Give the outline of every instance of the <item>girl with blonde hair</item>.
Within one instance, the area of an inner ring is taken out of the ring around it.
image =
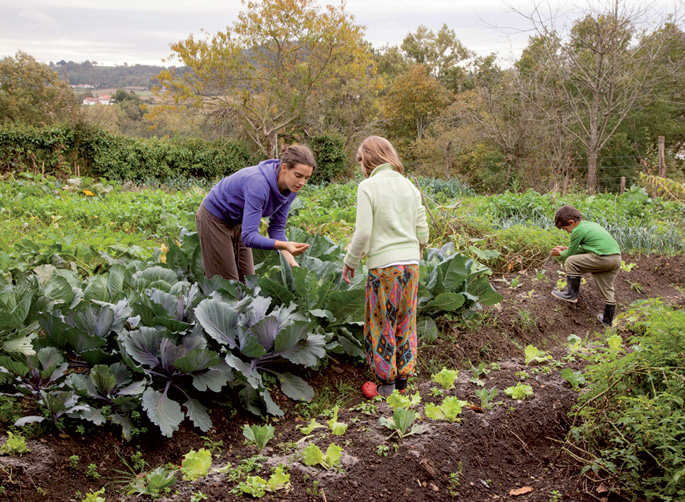
[[[366,179],[359,184],[357,196],[357,209],[355,230],[343,265],[343,280],[350,283],[365,253],[368,271],[366,295],[364,332],[366,359],[381,383],[367,382],[362,386],[362,394],[369,399],[377,395],[390,395],[394,390],[405,391],[408,377],[413,376],[417,349],[416,314],[421,252],[429,237],[425,212],[419,190],[403,176],[404,168],[392,144],[384,137],[370,136],[358,147],[357,160]]]

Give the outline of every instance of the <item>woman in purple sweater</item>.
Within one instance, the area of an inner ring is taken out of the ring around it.
[[[210,278],[217,274],[227,279],[244,281],[246,276],[254,274],[254,265],[251,248],[279,250],[291,266],[299,266],[294,258],[304,252],[310,245],[286,241],[285,227],[291,203],[311,176],[316,166],[313,154],[307,147],[300,145],[283,147],[280,159],[266,160],[255,166],[245,168],[223,179],[213,187],[202,203],[196,215],[196,225],[199,236],[203,263],[206,277]],[[262,217],[269,217],[268,238],[260,235],[259,228]]]

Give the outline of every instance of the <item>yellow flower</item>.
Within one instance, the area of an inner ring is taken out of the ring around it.
[[[85,195],[91,197],[89,196],[94,196],[95,194],[89,190],[84,190],[84,193]]]

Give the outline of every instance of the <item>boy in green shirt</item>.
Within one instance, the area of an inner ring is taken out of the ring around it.
[[[560,207],[555,216],[555,226],[566,231],[571,234],[571,240],[568,248],[564,246],[557,246],[551,250],[551,256],[558,256],[566,260],[565,267],[567,275],[567,288],[562,291],[553,291],[552,295],[559,299],[576,304],[578,296],[581,277],[582,273],[591,273],[600,293],[603,297],[605,302],[603,314],[598,314],[598,319],[606,326],[611,326],[615,312],[614,283],[621,265],[621,258],[619,245],[615,240],[606,230],[596,223],[582,220],[581,213],[574,207],[567,205]]]

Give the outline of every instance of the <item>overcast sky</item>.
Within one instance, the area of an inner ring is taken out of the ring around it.
[[[139,64],[164,65],[162,61],[171,54],[170,43],[186,39],[191,34],[199,36],[202,29],[212,35],[232,24],[243,5],[237,0],[0,0],[0,58],[15,55],[19,49],[44,62],[65,60],[79,62],[90,60],[104,65]],[[375,48],[387,44],[399,45],[405,36],[423,24],[436,32],[445,22],[466,47],[480,55],[496,52],[505,60],[518,57],[528,39],[530,24],[512,9],[531,14],[535,0],[347,0],[345,10],[355,16],[357,22],[366,27],[366,38]],[[673,11],[675,5],[682,7],[684,0],[652,0],[659,9]],[[564,0],[545,0],[545,5],[570,5]],[[336,0],[319,0],[320,4],[329,3],[337,4]],[[628,0],[642,3],[646,0]]]

